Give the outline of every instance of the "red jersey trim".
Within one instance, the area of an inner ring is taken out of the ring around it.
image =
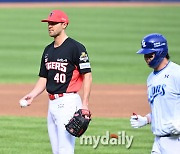
[[[73,72],[73,74],[70,82],[68,87],[67,88],[67,92],[66,90],[67,93],[72,92],[78,92],[81,88],[83,81],[83,75],[80,74],[77,68],[77,66]]]

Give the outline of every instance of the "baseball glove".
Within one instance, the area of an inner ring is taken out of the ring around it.
[[[74,113],[74,115],[67,125],[65,125],[66,130],[72,135],[76,137],[79,137],[86,131],[91,120],[91,114],[89,110],[84,109],[80,109]]]

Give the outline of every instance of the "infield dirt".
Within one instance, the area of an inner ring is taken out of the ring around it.
[[[92,113],[92,117],[130,117],[133,112],[144,115],[149,112],[149,106],[147,102],[146,89],[146,85],[101,85],[93,84],[91,94],[89,107]],[[23,97],[26,94],[31,91],[34,85],[32,84],[0,84],[0,94],[1,100],[0,111],[0,115],[15,116],[25,116],[42,117],[46,117],[47,113],[48,105],[48,99],[47,92],[44,92],[33,101],[32,105],[26,108],[21,108],[19,105],[19,99]],[[80,91],[80,95],[82,96],[82,91]]]

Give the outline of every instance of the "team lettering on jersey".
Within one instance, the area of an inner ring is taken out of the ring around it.
[[[61,72],[57,72],[54,77],[54,79],[56,82],[57,83],[65,83],[66,81],[66,74],[65,74],[67,70],[67,67],[68,63],[62,62],[48,62],[44,65],[46,65],[46,69],[49,70],[57,70]]]
[[[66,72],[68,63],[58,62],[48,62],[44,65],[46,65],[46,69],[49,70],[58,70],[62,72]]]
[[[165,95],[165,89],[166,85],[164,83],[163,85],[159,85],[151,87],[152,88],[147,91],[149,91],[149,95],[148,99],[150,103],[153,103],[155,98],[159,95],[161,96]]]

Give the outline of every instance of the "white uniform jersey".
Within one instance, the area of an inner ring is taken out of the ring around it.
[[[170,134],[170,130],[168,128],[167,123],[172,120],[180,120],[180,66],[172,62],[169,62],[167,66],[165,68],[158,72],[152,72],[149,76],[147,80],[148,94],[148,100],[151,107],[151,122],[152,130],[153,134],[158,136]]]

